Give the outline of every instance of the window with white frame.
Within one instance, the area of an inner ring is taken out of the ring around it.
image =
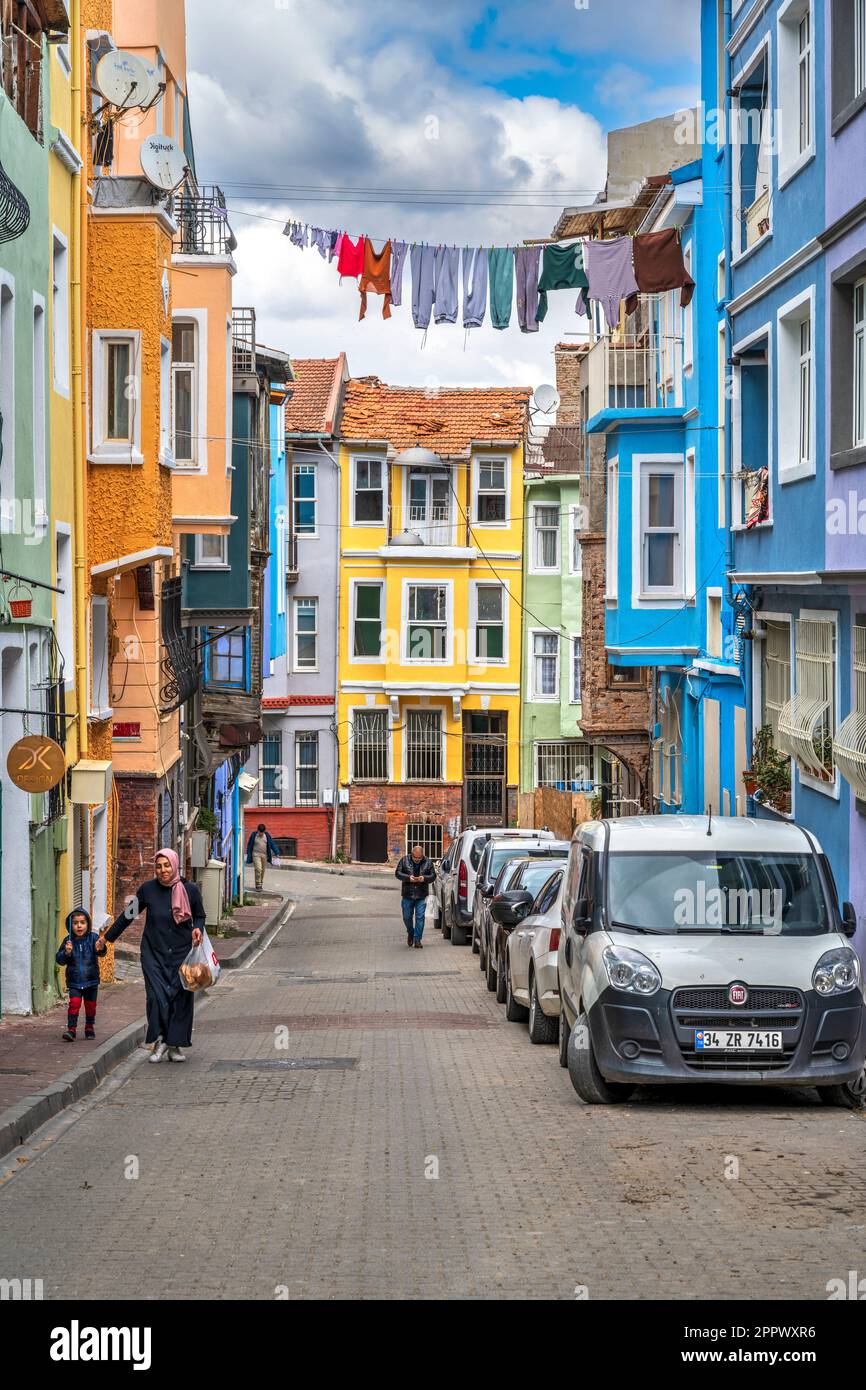
[[[682,317],[683,352],[683,370],[693,369],[694,358],[693,337],[693,298],[686,307],[681,309]],[[693,277],[693,243],[689,242],[683,249],[683,258],[686,272]]]
[[[282,736],[280,732],[271,731],[264,734],[260,746],[260,770],[261,774],[260,805],[282,805]]]
[[[196,534],[195,539],[194,564],[195,568],[228,568],[228,538],[222,535],[206,534]]]
[[[39,526],[47,517],[46,464],[46,371],[45,348],[45,303],[36,301],[33,308],[33,478],[34,522]]]
[[[560,508],[555,504],[535,504],[533,508],[532,569],[537,572],[559,572]]]
[[[557,740],[553,741],[540,741],[536,746],[536,786],[572,791],[583,791],[593,788],[593,751],[591,745],[579,740]]]
[[[582,576],[582,544],[581,539],[583,531],[584,511],[582,507],[578,505],[571,508],[570,565],[570,574],[578,576]]]
[[[571,703],[576,704],[581,703],[582,697],[582,638],[576,634],[572,639],[572,680]]]
[[[855,284],[853,291],[853,443],[855,447],[866,445],[866,279],[862,279]]]
[[[851,630],[852,638],[853,676],[851,688],[851,710],[840,725],[834,740],[835,761],[855,795],[861,802],[866,800],[866,627],[862,626],[862,615],[858,615],[860,622],[855,623]]]
[[[866,87],[866,0],[829,0],[827,21],[822,10],[815,26],[819,34],[822,21],[827,27],[825,42],[830,58],[831,94],[830,106],[831,132],[834,135],[860,112]]]
[[[294,666],[297,671],[318,670],[318,599],[295,597],[294,602]]]
[[[835,614],[810,615],[795,620],[795,691],[779,713],[778,735],[780,749],[794,757],[802,773],[822,782],[832,782],[835,778],[833,741],[836,725],[836,627]]]
[[[106,462],[144,463],[141,451],[141,390],[140,333],[136,330],[124,333],[95,330],[92,336],[94,392],[93,399],[90,461],[95,463]]]
[[[805,152],[811,144],[812,136],[811,92],[812,49],[811,34],[811,15],[808,9],[801,19],[798,26],[798,115],[799,153]]]
[[[706,648],[708,656],[722,658],[723,652],[722,615],[722,597],[720,592],[708,591],[706,596],[707,610],[707,635]]]
[[[74,624],[72,542],[71,530],[63,529],[56,523],[55,545],[56,551],[56,583],[61,592],[57,597],[57,639],[63,663],[64,685],[72,684],[75,677],[74,654]]]
[[[197,327],[194,321],[179,318],[174,320],[172,328],[172,414],[173,426],[172,451],[176,462],[181,465],[191,466],[197,464],[196,449],[197,355]]]
[[[441,710],[413,709],[406,710],[405,721],[406,759],[406,781],[420,781],[441,780],[443,773],[442,742],[442,714]]]
[[[171,343],[162,336],[160,342],[160,366],[159,399],[160,413],[159,420],[160,462],[167,466],[172,466],[174,461],[172,452],[171,429]]]
[[[244,629],[226,632],[212,627],[209,631],[209,644],[207,650],[207,681],[209,685],[245,689],[247,684],[247,631]]]
[[[535,700],[556,700],[559,696],[559,637],[555,632],[543,631],[532,631],[531,636],[531,660],[530,680],[531,698]]]
[[[295,802],[297,806],[310,805],[317,805],[319,798],[319,737],[317,731],[299,731],[295,736],[295,767],[296,773]]]
[[[618,595],[618,492],[619,484],[618,461],[615,457],[607,462],[606,530],[605,576],[605,595],[607,602],[616,603]]]
[[[448,591],[446,586],[441,584],[408,584],[407,589],[406,658],[411,661],[446,661],[448,652]]]
[[[110,709],[110,665],[109,642],[109,619],[108,600],[104,597],[94,596],[91,600],[91,621],[90,626],[91,648],[91,701],[90,714],[95,715],[105,715]]]
[[[69,365],[70,361],[69,276],[68,248],[65,239],[55,231],[52,238],[52,345],[54,390],[63,395],[68,395],[70,384]]]
[[[777,381],[778,397],[776,417],[778,421],[778,469],[780,481],[790,481],[814,474],[816,463],[815,430],[814,311],[814,291],[807,291],[781,308],[778,313],[778,368]]]
[[[814,96],[813,41],[811,0],[791,0],[780,9],[778,26],[779,158],[779,178],[781,186],[808,159],[814,147]]]
[[[641,465],[640,484],[641,512],[641,591],[648,596],[682,594],[684,581],[683,558],[683,469],[681,464],[646,462]]]
[[[295,463],[292,470],[293,484],[294,527],[295,536],[314,536],[318,535],[317,516],[317,465],[312,463]]]
[[[763,638],[760,669],[761,683],[761,726],[770,725],[774,746],[778,747],[779,723],[780,712],[791,698],[791,631],[789,622],[761,619],[766,634]]]
[[[474,659],[479,662],[499,662],[506,659],[505,645],[506,593],[504,586],[500,584],[476,583],[474,587],[474,620],[475,640]]]
[[[356,709],[352,716],[352,733],[351,744],[353,781],[384,781],[388,779],[389,765],[389,732],[387,711],[383,709]]]
[[[769,90],[769,48],[765,43],[756,54],[748,71],[738,76],[731,106],[731,134],[733,174],[734,256],[742,254],[771,230],[770,188],[772,171],[773,115]],[[791,121],[785,127],[790,129]]]
[[[354,584],[353,597],[353,621],[352,650],[354,658],[380,659],[382,654],[382,641],[384,584],[380,582],[359,582]]]
[[[475,493],[475,521],[482,525],[507,525],[508,475],[507,463],[503,460],[478,459],[475,463],[476,484]]]
[[[385,463],[380,459],[359,458],[354,460],[353,505],[353,523],[360,525],[382,525],[384,521],[384,491]]]

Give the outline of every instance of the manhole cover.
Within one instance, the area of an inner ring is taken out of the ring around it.
[[[33,1074],[32,1069],[21,1069],[0,1067],[0,1075],[15,1076],[28,1076]]]
[[[344,1071],[354,1069],[359,1059],[355,1057],[328,1057],[324,1058],[307,1058],[220,1060],[211,1065],[210,1071],[225,1072],[238,1070],[253,1071],[278,1071],[317,1070]]]

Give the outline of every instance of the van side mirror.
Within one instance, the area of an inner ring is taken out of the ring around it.
[[[581,935],[586,935],[591,925],[591,919],[590,912],[589,901],[586,897],[576,900],[572,918],[572,924],[575,931]]]
[[[857,917],[855,907],[849,900],[842,904],[842,931],[844,935],[850,938],[854,936],[857,926]]]

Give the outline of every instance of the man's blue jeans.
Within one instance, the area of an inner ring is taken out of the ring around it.
[[[420,941],[423,934],[425,917],[426,897],[414,900],[403,896],[401,900],[402,913],[407,936],[412,933],[415,941]]]

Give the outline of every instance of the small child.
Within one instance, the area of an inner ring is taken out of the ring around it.
[[[67,975],[68,1003],[67,1029],[62,1035],[65,1041],[76,1041],[78,1018],[83,998],[85,1010],[85,1039],[95,1038],[95,1021],[99,980],[99,966],[97,957],[105,954],[107,949],[103,936],[93,933],[89,914],[83,909],[77,907],[66,918],[68,934],[56,954],[57,965],[66,966]]]

